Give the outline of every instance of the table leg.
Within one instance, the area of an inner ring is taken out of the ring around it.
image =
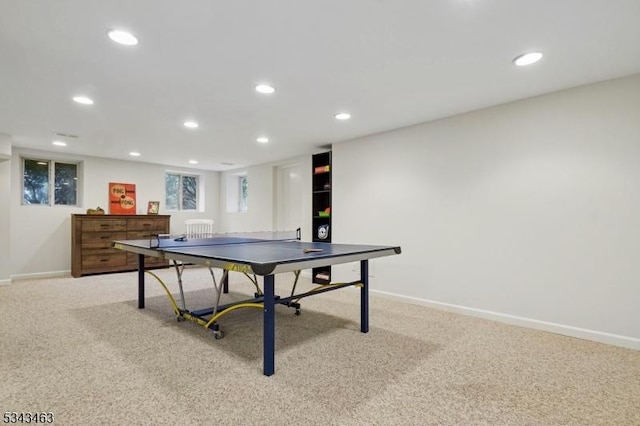
[[[145,309],[145,256],[141,254],[138,254],[138,309]]]
[[[366,333],[369,331],[369,309],[368,276],[368,260],[362,260],[360,266],[361,276],[360,280],[362,284],[361,291],[361,332]]]
[[[229,274],[225,274],[227,275],[223,275],[222,281],[223,289],[223,293],[227,294],[229,293],[229,289],[228,278]]]
[[[274,275],[266,275],[264,278],[264,308],[263,331],[263,374],[267,376],[273,375],[275,370],[275,300],[274,279]]]

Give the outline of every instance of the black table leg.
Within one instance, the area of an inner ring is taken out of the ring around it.
[[[264,308],[263,331],[263,374],[267,376],[273,375],[275,371],[275,300],[274,279],[274,275],[266,275],[264,278]]]
[[[229,286],[228,282],[229,274],[225,274],[227,275],[223,275],[222,282],[223,289],[223,293],[228,294],[229,292]]]
[[[145,256],[141,254],[138,254],[138,309],[145,309]]]
[[[362,260],[360,266],[361,275],[360,280],[362,284],[361,291],[361,332],[366,333],[369,331],[369,310],[368,277],[368,260]]]

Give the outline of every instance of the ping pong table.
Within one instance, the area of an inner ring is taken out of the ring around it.
[[[145,308],[145,272],[154,275],[163,286],[171,301],[178,320],[190,320],[214,331],[214,336],[220,339],[223,335],[218,326],[218,319],[223,315],[236,309],[247,307],[263,309],[263,374],[270,377],[275,371],[275,306],[279,304],[295,308],[299,315],[299,299],[351,286],[360,286],[360,332],[367,333],[369,329],[369,308],[368,263],[370,259],[400,254],[402,249],[398,246],[360,245],[300,241],[300,229],[296,231],[279,232],[220,234],[207,238],[192,239],[185,236],[171,236],[165,235],[153,236],[148,240],[122,240],[113,242],[114,248],[138,254],[138,308]],[[182,273],[183,264],[205,265],[210,270],[216,292],[216,301],[212,308],[189,311],[184,304]],[[295,293],[300,270],[350,262],[360,262],[360,280],[346,283],[328,283],[302,293]],[[178,307],[171,293],[158,277],[151,272],[145,270],[145,255],[171,261],[176,269],[183,307]],[[221,292],[228,292],[228,275],[230,271],[243,273],[253,281],[257,289],[253,299],[224,305],[219,304]],[[291,296],[282,297],[275,294],[275,275],[288,272],[296,273]],[[217,281],[213,269],[223,270],[222,278]],[[263,290],[259,288],[256,276],[263,276]]]

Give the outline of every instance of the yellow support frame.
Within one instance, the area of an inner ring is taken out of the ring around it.
[[[251,308],[264,309],[264,303],[250,302],[242,302],[231,306],[220,312],[216,312],[208,321],[193,315],[179,308],[177,302],[162,279],[157,275],[151,271],[144,271],[155,278],[160,284],[164,290],[171,304],[173,310],[178,319],[182,318],[196,323],[208,329],[223,316],[235,310],[243,308]],[[324,289],[343,285],[343,283],[331,283],[318,286],[306,293],[314,293]],[[255,286],[260,294],[262,294],[258,285],[257,279],[253,279],[245,273]],[[297,303],[302,299],[311,295],[311,294],[306,295],[294,300],[293,303]],[[355,283],[354,287],[362,287],[363,283]],[[299,273],[296,276],[296,284]]]
[[[151,271],[146,270],[146,272],[157,280],[164,290],[169,299],[175,314],[178,318],[183,318],[190,321],[195,322],[203,327],[208,328],[224,315],[237,309],[244,308],[254,308],[263,309],[264,305],[263,303],[240,303],[232,306],[220,312],[218,312],[208,321],[206,321],[201,318],[194,316],[187,312],[182,311],[178,306],[177,302],[162,279],[157,275]],[[256,282],[253,283],[257,286]]]

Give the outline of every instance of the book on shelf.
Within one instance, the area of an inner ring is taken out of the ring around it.
[[[315,278],[320,280],[324,280],[328,281],[330,279],[329,274],[325,273],[317,273],[315,276]]]
[[[328,165],[324,166],[314,167],[314,173],[316,174],[329,172],[330,170],[330,166]]]

